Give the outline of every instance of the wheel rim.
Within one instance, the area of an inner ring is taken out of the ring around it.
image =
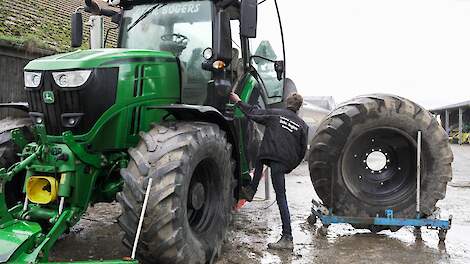
[[[341,174],[347,188],[354,196],[363,201],[369,203],[382,205],[386,204],[390,205],[400,201],[415,190],[416,168],[416,143],[409,135],[402,131],[395,128],[382,127],[369,130],[357,137],[349,141],[341,160]]]
[[[214,161],[210,159],[205,159],[198,164],[195,169],[190,182],[187,199],[187,217],[189,225],[194,233],[200,234],[209,231],[213,221],[216,217],[221,201],[221,178],[216,176],[220,175],[219,170]]]

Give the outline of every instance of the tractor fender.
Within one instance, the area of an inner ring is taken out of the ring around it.
[[[240,158],[239,140],[240,136],[236,128],[235,122],[239,122],[239,119],[236,119],[225,116],[217,109],[211,106],[196,105],[178,104],[171,104],[169,105],[148,106],[147,109],[161,109],[166,111],[178,120],[185,121],[199,121],[213,123],[217,124],[220,128],[226,132],[227,140],[232,146],[232,156],[236,161],[236,173],[235,177],[238,179],[241,177],[239,164],[241,157]],[[236,127],[240,127],[239,123]]]
[[[169,104],[171,105],[166,105],[150,106],[146,108],[151,109],[160,109],[164,110],[168,112],[178,120],[187,121],[200,121],[212,123],[216,124],[227,133],[227,138],[237,152],[238,154],[238,143],[236,131],[234,127],[234,119],[223,115],[219,110],[214,107],[210,106],[195,105],[177,104]]]

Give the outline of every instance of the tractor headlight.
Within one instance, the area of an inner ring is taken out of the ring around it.
[[[40,72],[24,72],[24,82],[26,87],[31,88],[35,88],[39,86],[41,81],[41,77],[42,73]]]
[[[59,86],[64,88],[77,87],[83,85],[88,79],[91,73],[91,70],[80,70],[76,71],[58,72],[54,72],[52,73],[55,83]]]

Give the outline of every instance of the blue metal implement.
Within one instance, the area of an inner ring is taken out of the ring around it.
[[[326,225],[338,223],[361,224],[367,224],[385,226],[413,226],[417,227],[426,226],[431,228],[442,229],[446,230],[450,229],[451,223],[451,219],[447,220],[420,218],[412,219],[414,218],[393,218],[393,210],[389,209],[385,212],[389,211],[390,215],[386,217],[351,217],[331,215],[323,215],[320,211],[316,210],[311,211],[321,220],[322,224]]]
[[[385,210],[385,217],[362,217],[340,216],[335,215],[332,213],[332,209],[328,210],[313,200],[312,213],[315,218],[320,220],[323,225],[327,227],[331,224],[347,223],[350,224],[361,224],[381,226],[388,226],[401,227],[405,226],[422,227],[424,226],[431,229],[435,229],[439,230],[439,235],[440,243],[444,241],[448,230],[451,228],[452,216],[450,216],[448,220],[435,219],[431,218],[394,218],[392,209]]]

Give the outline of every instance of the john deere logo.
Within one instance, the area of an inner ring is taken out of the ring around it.
[[[43,94],[43,100],[46,104],[50,104],[54,103],[55,99],[54,98],[54,93],[51,91],[44,91]]]

